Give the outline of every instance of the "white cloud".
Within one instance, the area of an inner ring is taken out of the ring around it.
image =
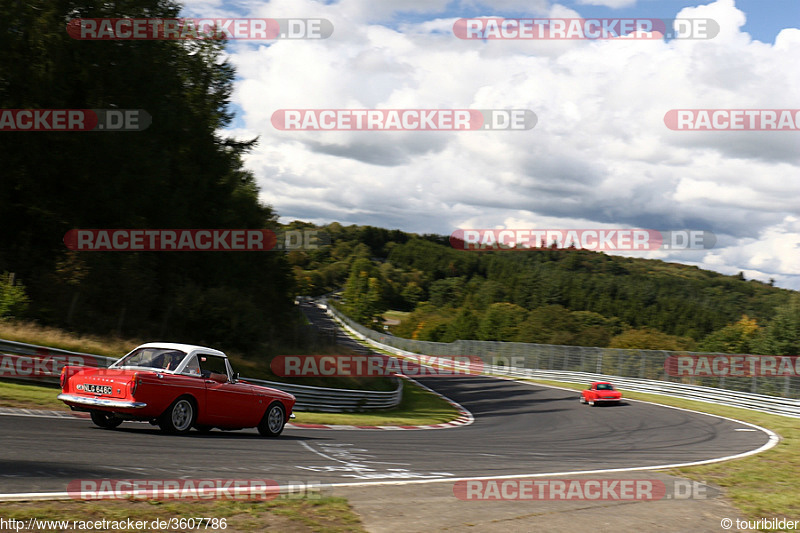
[[[529,16],[536,16],[544,14],[550,6],[550,0],[461,0],[460,5],[464,8],[473,8],[477,7],[501,13],[511,13],[516,14],[523,13]]]
[[[583,5],[604,6],[615,9],[626,7],[631,7],[635,5],[638,0],[578,0],[578,3]]]

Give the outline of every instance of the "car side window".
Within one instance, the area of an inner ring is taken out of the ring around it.
[[[193,355],[185,367],[183,373],[195,376],[200,376],[201,372],[200,366],[197,359],[197,355]]]
[[[223,376],[227,379],[228,378],[227,369],[224,358],[218,356],[203,354],[198,354],[200,371],[203,377],[208,377],[212,374],[215,374]]]

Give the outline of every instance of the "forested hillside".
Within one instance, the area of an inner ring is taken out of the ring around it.
[[[217,228],[261,229],[275,227],[276,213],[259,202],[254,177],[242,168],[242,158],[254,141],[236,142],[217,133],[232,120],[228,107],[234,76],[233,68],[223,60],[224,41],[82,41],[69,38],[65,26],[71,17],[176,17],[180,11],[177,3],[165,0],[84,1],[34,0],[0,2],[0,109],[144,109],[153,117],[150,128],[136,132],[2,132],[0,189],[0,272],[14,273],[14,286],[24,285],[29,303],[16,299],[8,305],[15,316],[79,330],[206,343],[242,349],[273,338],[292,317],[292,282],[285,256],[279,253],[161,252],[72,252],[62,242],[66,232],[75,228]],[[3,295],[12,294],[5,277]]]
[[[459,339],[495,340],[576,345],[794,354],[800,353],[800,294],[738,276],[727,276],[685,265],[578,250],[547,249],[524,252],[476,252],[453,250],[445,236],[417,236],[394,230],[334,224],[325,228],[334,237],[334,246],[310,253],[296,252],[290,255],[300,292],[319,295],[343,285],[344,307],[353,318],[379,329],[384,324],[380,317],[387,309],[410,312],[391,333],[410,338],[448,342]]]

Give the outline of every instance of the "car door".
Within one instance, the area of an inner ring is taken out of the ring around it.
[[[592,384],[587,394],[587,401],[592,401],[596,400],[597,396],[597,386],[596,384]]]
[[[202,353],[198,355],[198,360],[206,388],[206,407],[209,418],[209,423],[227,427],[245,427],[257,424],[258,420],[251,424],[252,420],[261,416],[257,408],[258,399],[254,394],[251,386],[246,384],[232,382],[229,368],[224,357]]]

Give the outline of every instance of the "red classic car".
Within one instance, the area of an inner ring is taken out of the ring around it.
[[[274,437],[281,433],[288,418],[294,418],[292,411],[296,400],[293,395],[275,389],[254,385],[240,379],[223,352],[200,346],[169,343],[149,343],[140,346],[107,368],[68,366],[62,370],[61,381],[62,393],[57,396],[74,410],[89,411],[93,422],[102,428],[113,429],[126,420],[142,420],[157,424],[166,432],[180,434],[188,432],[192,427],[202,432],[217,428],[228,430],[256,427],[263,436]]]
[[[611,383],[607,382],[592,382],[590,388],[582,391],[580,398],[580,402],[592,406],[602,403],[614,403],[618,404],[621,402],[622,396],[621,392],[615,389]]]

